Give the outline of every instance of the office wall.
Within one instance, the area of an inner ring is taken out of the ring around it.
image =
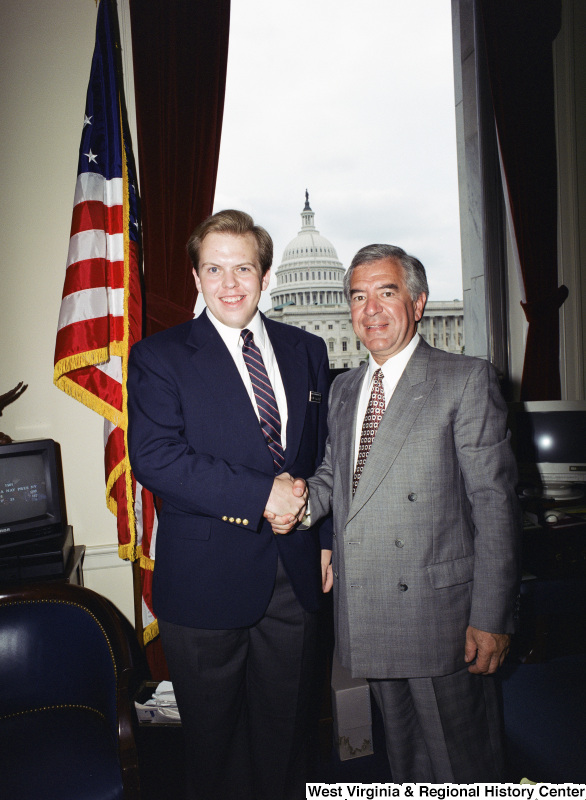
[[[52,438],[61,444],[68,516],[74,530],[75,544],[86,544],[85,585],[107,596],[133,621],[133,598],[131,566],[117,557],[115,517],[106,509],[103,457],[103,419],[56,388],[52,383],[54,346],[68,246],[79,143],[95,34],[96,6],[94,0],[3,0],[0,10],[0,187],[0,395],[22,380],[29,385],[22,397],[6,408],[0,420],[0,429],[15,439]]]

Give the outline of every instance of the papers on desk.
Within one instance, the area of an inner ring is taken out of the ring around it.
[[[145,700],[135,700],[135,705],[139,722],[148,722],[152,724],[180,724],[181,721],[176,702],[172,684],[170,681],[163,681],[155,687],[151,697]]]

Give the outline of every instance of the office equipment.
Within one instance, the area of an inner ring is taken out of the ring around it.
[[[586,401],[534,401],[509,404],[509,423],[512,434],[512,443],[519,469],[519,492],[526,497],[539,497],[547,500],[562,501],[578,501],[584,496],[586,481]]]
[[[39,578],[64,576],[73,547],[73,531],[67,520],[59,445],[50,438],[9,443],[0,447],[0,581],[29,580]]]
[[[61,540],[66,528],[67,520],[63,486],[60,450],[59,445],[51,439],[22,441],[0,446],[0,550],[29,546],[52,547]]]

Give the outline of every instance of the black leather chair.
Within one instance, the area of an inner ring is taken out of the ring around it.
[[[0,586],[0,792],[3,797],[24,800],[134,800],[140,799],[138,760],[134,737],[130,682],[133,672],[131,642],[118,612],[106,599],[86,588],[64,583],[40,582],[27,585]]]

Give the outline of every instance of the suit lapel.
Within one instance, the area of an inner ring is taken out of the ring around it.
[[[202,390],[215,399],[219,418],[232,418],[236,407],[238,418],[242,420],[244,430],[258,432],[258,443],[269,453],[263,434],[248,394],[232,357],[217,331],[207,317],[207,310],[194,320],[187,338],[187,345],[191,348],[190,368],[196,372],[201,383]]]
[[[362,383],[367,368],[366,364],[353,371],[341,391],[336,411],[337,449],[340,454],[350,454],[347,460],[344,456],[340,462],[342,477],[343,499],[347,509],[350,505],[352,498],[352,485],[355,457],[354,447],[357,409]]]
[[[352,518],[372,496],[392,466],[435,384],[435,379],[427,380],[427,370],[431,349],[422,339],[408,363],[387,407],[374,440],[349,511],[348,520]]]

